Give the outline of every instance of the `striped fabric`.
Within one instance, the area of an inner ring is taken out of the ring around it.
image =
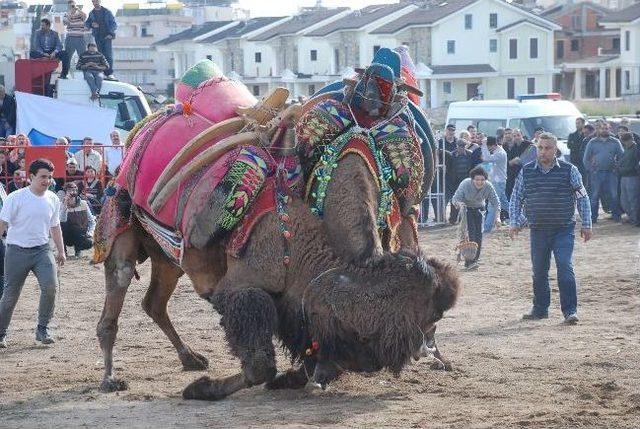
[[[83,37],[87,32],[85,25],[86,16],[83,12],[78,9],[73,13],[67,13],[64,18],[64,22],[66,26],[66,33],[68,37]]]
[[[184,243],[182,237],[174,230],[164,227],[156,222],[142,210],[136,210],[136,216],[139,220],[142,226],[155,240],[160,246],[165,253],[176,265],[180,267],[184,251]]]

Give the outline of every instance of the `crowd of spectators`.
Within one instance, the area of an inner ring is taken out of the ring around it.
[[[611,124],[605,120],[599,120],[589,124],[582,118],[577,118],[575,131],[568,136],[567,145],[570,152],[569,161],[579,169],[591,202],[593,224],[598,222],[600,207],[615,221],[625,221],[640,227],[640,135],[630,131],[628,119],[622,119],[614,134]],[[444,191],[445,206],[449,205],[455,192],[463,181],[469,177],[469,173],[475,166],[482,166],[498,196],[501,208],[499,218],[502,223],[506,223],[508,216],[508,205],[516,178],[523,166],[536,160],[537,152],[536,146],[538,137],[545,130],[538,128],[530,139],[519,129],[503,128],[498,129],[495,136],[488,136],[478,131],[474,125],[468,126],[466,130],[456,130],[455,124],[448,124],[438,142],[440,163],[444,163],[446,172]],[[484,232],[492,231],[495,207],[489,203],[485,217]],[[451,203],[448,222],[457,223],[458,209]],[[444,219],[445,207],[435,207]],[[622,214],[628,215],[624,220]]]

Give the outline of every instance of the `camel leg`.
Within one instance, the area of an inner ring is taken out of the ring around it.
[[[425,334],[426,335],[427,347],[434,349],[433,356],[437,361],[432,364],[431,368],[434,369],[448,371],[452,371],[453,369],[451,362],[444,357],[441,353],[437,345],[435,338],[435,334],[437,326],[435,324],[432,329]]]
[[[297,389],[304,388],[314,373],[316,364],[315,359],[306,358],[299,368],[295,369],[290,369],[283,373],[278,374],[273,380],[267,383],[265,387],[270,390],[291,389]]]
[[[241,361],[242,373],[229,377],[218,379],[212,379],[208,377],[202,377],[185,388],[182,395],[186,399],[219,400],[241,389],[269,382],[276,376],[275,350],[272,341],[272,337],[277,328],[277,314],[275,305],[271,297],[264,291],[255,287],[234,288],[222,286],[211,298],[214,308],[222,315],[221,323],[232,352]]]
[[[135,228],[131,228],[130,230],[120,235],[115,241],[110,255],[105,262],[106,295],[102,314],[97,327],[97,334],[103,354],[105,367],[104,375],[100,390],[107,392],[125,390],[129,387],[125,381],[115,379],[113,373],[113,349],[118,329],[118,320],[127,290],[134,274],[137,254],[140,243]]]
[[[179,267],[169,261],[159,248],[155,251],[151,252],[147,249],[151,256],[152,263],[151,278],[150,285],[142,302],[142,306],[144,310],[162,330],[174,346],[182,363],[184,370],[202,370],[208,368],[208,362],[205,357],[195,352],[187,345],[182,340],[176,331],[171,321],[167,312],[167,304],[176,287],[178,279],[182,276],[183,272]]]

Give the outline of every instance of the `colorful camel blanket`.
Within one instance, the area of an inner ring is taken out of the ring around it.
[[[92,263],[96,264],[104,262],[110,253],[113,244],[116,238],[131,227],[133,219],[130,199],[126,190],[119,187],[114,195],[106,200],[103,206],[94,231],[94,242]]]
[[[364,117],[355,117],[347,105],[331,98],[331,94],[325,94],[305,107],[305,111],[297,125],[296,130],[304,176],[308,182],[317,183],[318,175],[325,176],[324,181],[328,182],[326,171],[333,165],[328,163],[328,167],[321,165],[342,152],[346,144],[353,139],[365,141],[376,162],[377,170],[375,175],[383,192],[388,192],[388,186],[397,199],[403,213],[407,214],[412,206],[421,200],[424,171],[424,162],[420,146],[420,141],[413,128],[400,115],[387,119],[375,119]],[[316,191],[315,196],[308,192],[307,198],[315,207],[318,214],[322,214],[322,198],[317,197],[321,194]],[[381,195],[380,207],[389,214],[390,196]],[[384,215],[379,217],[379,224],[383,226]]]

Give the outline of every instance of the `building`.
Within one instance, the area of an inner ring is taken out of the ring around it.
[[[616,82],[620,82],[619,86],[621,95],[624,96],[640,94],[640,3],[637,3],[619,11],[613,12],[600,19],[600,24],[606,29],[614,29],[619,32],[620,44],[620,54],[616,65],[620,70]]]
[[[117,36],[113,42],[114,74],[122,81],[140,86],[143,91],[154,94],[165,94],[172,91],[174,76],[174,67],[171,55],[150,49],[154,43],[191,27],[194,18],[186,15],[181,3],[154,5],[126,4],[115,13],[118,24]]]
[[[619,96],[620,90],[611,84],[611,76],[621,73],[619,69],[610,65],[616,61],[620,52],[620,39],[618,30],[605,28],[598,23],[600,19],[609,14],[610,10],[591,2],[581,2],[558,5],[544,11],[541,15],[561,26],[562,30],[555,32],[555,59],[556,65],[560,71],[554,78],[554,91],[561,93],[566,98],[578,99],[583,98],[609,98]]]
[[[432,108],[443,106],[450,102],[478,98],[495,99],[514,98],[519,94],[551,91],[555,69],[553,54],[554,31],[561,30],[560,26],[519,6],[499,0],[455,0],[441,3],[424,3],[416,10],[370,32],[371,36],[377,36],[378,46],[389,47],[406,45],[418,67],[418,78],[425,96],[425,103]]]

